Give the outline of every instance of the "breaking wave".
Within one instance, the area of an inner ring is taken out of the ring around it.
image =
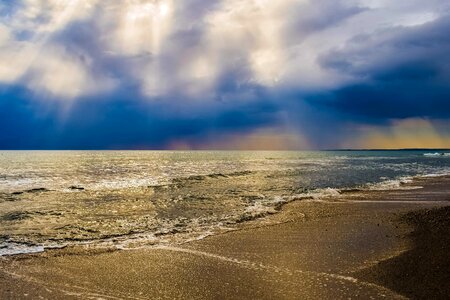
[[[369,191],[413,189],[420,188],[413,180],[418,177],[435,177],[449,174],[450,162],[444,159],[432,159],[428,157],[449,157],[449,153],[385,153],[374,155],[349,152],[345,154],[306,153],[304,157],[297,153],[271,154],[268,159],[266,154],[256,154],[264,157],[244,157],[243,153],[216,154],[211,158],[204,158],[205,154],[194,152],[184,157],[173,157],[175,153],[124,153],[114,159],[114,153],[94,154],[87,152],[85,162],[78,155],[75,159],[68,154],[67,160],[78,164],[67,172],[66,165],[49,158],[44,166],[37,160],[11,167],[10,160],[0,161],[0,196],[0,256],[41,252],[48,249],[79,245],[87,247],[109,247],[117,249],[130,249],[150,245],[174,245],[237,229],[240,224],[252,221],[270,222],[271,218],[262,218],[278,213],[284,205],[293,201],[349,201],[345,195]],[[47,229],[41,232],[31,230],[33,224]],[[97,154],[99,161],[91,161]],[[146,159],[152,155],[157,157],[151,160]]]

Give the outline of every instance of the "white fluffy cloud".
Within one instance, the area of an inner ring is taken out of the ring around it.
[[[74,98],[109,89],[113,85],[111,80],[104,78],[95,78],[86,62],[79,60],[71,49],[65,49],[65,45],[52,42],[52,37],[71,23],[88,19],[90,17],[97,2],[96,0],[74,0],[69,2],[58,0],[25,0],[15,6],[8,7],[8,4],[3,4],[0,8],[2,12],[2,23],[0,27],[0,81],[7,84],[17,83],[22,84],[36,92],[57,98]]]
[[[173,20],[173,5],[172,1],[155,1],[134,0],[130,1],[118,1],[102,6],[102,12],[98,21],[101,29],[101,37],[107,50],[119,55],[128,56],[133,56],[151,53],[155,55],[159,54],[165,39],[170,33]]]
[[[22,0],[14,4],[0,3],[0,83],[24,85],[32,90],[55,98],[70,99],[110,91],[120,87],[121,82],[135,82],[144,96],[160,96],[175,93],[194,98],[212,94],[223,79],[233,80],[236,85],[258,85],[273,89],[294,88],[307,91],[338,87],[348,82],[362,81],[364,77],[321,65],[320,58],[333,51],[338,50],[355,38],[395,27],[419,26],[436,19],[448,12],[449,6],[443,0],[420,1],[354,0],[234,0],[210,1],[192,0],[180,2],[171,0],[134,0],[112,1],[84,0]],[[90,24],[88,33],[80,31],[74,24]],[[72,34],[78,34],[77,44],[69,43]]]
[[[29,76],[27,84],[30,88],[41,93],[47,94],[52,97],[59,97],[67,99],[72,99],[83,95],[87,95],[98,92],[111,90],[116,85],[115,80],[101,76],[95,76],[90,73],[90,68],[91,62],[87,61],[82,61],[77,57],[57,47],[46,47],[45,52],[40,54],[38,59],[33,63],[28,70]]]

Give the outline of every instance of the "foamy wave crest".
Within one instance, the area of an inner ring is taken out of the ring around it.
[[[436,172],[438,173],[433,173],[417,176],[419,178],[432,178],[436,177],[449,176],[450,174],[450,170],[445,170],[447,171]]]
[[[244,221],[248,221],[263,217],[278,212],[283,205],[289,202],[296,200],[291,197],[286,197],[276,196],[273,198],[267,198],[263,200],[259,200],[246,207],[244,212],[236,218],[234,222],[239,223]],[[231,219],[229,223],[234,223]]]
[[[427,153],[423,154],[424,156],[429,157],[450,157],[450,153],[434,152],[436,153]]]
[[[306,193],[305,197],[306,196],[309,197],[315,200],[322,199],[328,199],[338,197],[341,195],[341,191],[339,189],[333,188],[327,187],[329,188],[320,189],[310,192]]]
[[[0,256],[8,256],[22,254],[30,254],[44,252],[45,248],[41,245],[33,245],[14,243],[0,243]]]
[[[368,185],[368,190],[405,190],[418,189],[422,188],[421,186],[417,186],[407,185],[413,182],[413,177],[400,177],[402,178],[395,179],[391,179],[387,180],[377,183]]]
[[[327,187],[329,188],[318,189],[299,194],[292,196],[285,200],[285,203],[298,200],[318,201],[331,200],[336,200],[340,197],[342,192],[340,189]]]

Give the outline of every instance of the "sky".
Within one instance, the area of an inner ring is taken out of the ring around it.
[[[450,148],[450,2],[446,0],[117,0],[1,0],[0,5],[0,149],[150,149],[299,150],[353,148]]]

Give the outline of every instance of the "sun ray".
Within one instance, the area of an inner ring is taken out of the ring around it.
[[[28,40],[26,42],[20,50],[14,54],[14,59],[22,62],[22,69],[20,73],[23,75],[26,74],[45,47],[56,33],[73,20],[76,15],[80,13],[80,10],[92,9],[93,5],[93,1],[87,0],[73,0],[69,2],[61,0],[53,0],[52,2],[54,6],[60,9],[54,18],[51,18],[49,22],[42,27],[43,29],[39,30]],[[43,10],[46,7],[42,7]]]

